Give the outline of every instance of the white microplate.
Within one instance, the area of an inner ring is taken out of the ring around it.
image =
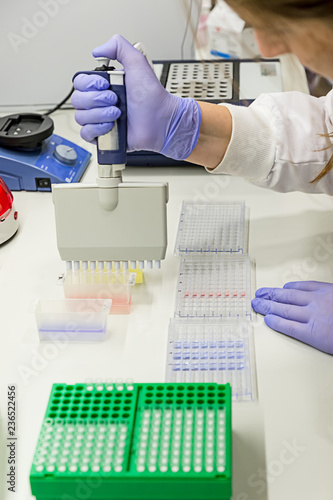
[[[217,318],[225,320],[231,319],[252,320],[251,297],[251,263],[248,256],[227,256],[222,258],[211,258],[203,259],[199,257],[181,259],[176,298],[175,317],[184,318]]]
[[[101,299],[43,299],[38,302],[35,310],[35,314],[40,340],[47,340],[51,341],[61,339],[80,341],[99,341],[105,339],[107,328],[107,318],[109,314],[112,303],[110,299],[105,300]]]
[[[232,99],[233,95],[233,62],[207,61],[203,63],[199,61],[192,62],[177,62],[170,64],[168,76],[165,87],[171,94],[175,94],[182,97],[191,97],[201,100],[213,100]]]
[[[256,397],[256,372],[252,329],[247,322],[240,322],[228,323],[201,321],[194,322],[173,319],[170,321],[167,350],[166,382],[175,383],[202,383],[206,382],[222,384],[231,383],[233,400],[240,401],[253,401]]]
[[[188,202],[183,202],[175,247],[175,255],[204,255],[230,253],[244,254],[247,253],[245,233],[245,203],[228,203],[204,202],[200,203]]]

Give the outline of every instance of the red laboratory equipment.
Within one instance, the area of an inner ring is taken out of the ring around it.
[[[18,214],[15,208],[13,201],[13,196],[10,190],[6,184],[0,176],[0,245],[12,237],[16,232],[18,228],[19,224],[18,219]]]

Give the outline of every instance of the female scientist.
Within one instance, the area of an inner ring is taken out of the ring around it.
[[[171,95],[163,88],[143,55],[121,36],[117,35],[92,52],[95,57],[107,57],[120,62],[125,68],[128,112],[128,150],[148,150],[158,152],[174,159],[184,159],[203,166],[214,175],[222,173],[243,177],[256,185],[282,192],[294,191],[333,194],[333,163],[330,139],[333,135],[333,90],[325,97],[317,98],[301,93],[291,92],[261,95],[249,108],[225,104],[217,105]],[[289,52],[294,53],[303,65],[333,81],[333,10],[331,2],[324,0],[228,0],[228,4],[255,30],[261,54],[265,57],[272,57]],[[264,315],[266,324],[273,329],[295,338],[333,355],[333,284],[309,281],[286,283],[283,288],[260,288],[251,304],[254,310]],[[109,131],[121,113],[116,106],[117,96],[107,89],[109,84],[100,76],[80,75],[74,81],[75,91],[72,97],[77,122],[82,125],[81,136],[88,142]]]

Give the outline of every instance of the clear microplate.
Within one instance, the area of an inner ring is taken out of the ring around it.
[[[231,253],[242,254],[247,254],[247,238],[245,234],[245,203],[189,202],[183,202],[181,212],[174,253],[182,256],[189,255],[203,255]]]
[[[104,273],[96,273],[85,272],[81,271],[67,271],[65,275],[61,279],[63,286],[65,297],[69,299],[112,299],[111,314],[129,314],[131,310],[131,287],[129,283],[129,273],[120,273],[111,272],[110,274]]]
[[[110,312],[112,301],[108,299],[43,299],[38,302],[35,310],[35,314],[40,340],[46,340],[50,341],[59,339],[72,341],[100,341],[105,338],[107,330],[107,318]]]
[[[251,297],[251,262],[248,256],[226,256],[222,258],[203,259],[199,257],[181,259],[176,296],[175,317],[184,318],[217,318],[225,320],[231,319],[252,320]]]
[[[166,372],[166,382],[175,383],[185,383],[189,382],[196,383],[215,382],[219,384],[231,383],[232,395],[234,401],[252,401],[256,399],[256,371],[254,351],[253,332],[248,322],[235,322],[225,323],[218,321],[199,321],[193,322],[186,320],[171,319],[169,327]]]

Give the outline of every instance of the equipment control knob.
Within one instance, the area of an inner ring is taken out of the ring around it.
[[[76,163],[77,157],[77,153],[72,147],[62,144],[56,146],[55,151],[54,153],[56,158],[61,162],[67,165],[73,165]]]

